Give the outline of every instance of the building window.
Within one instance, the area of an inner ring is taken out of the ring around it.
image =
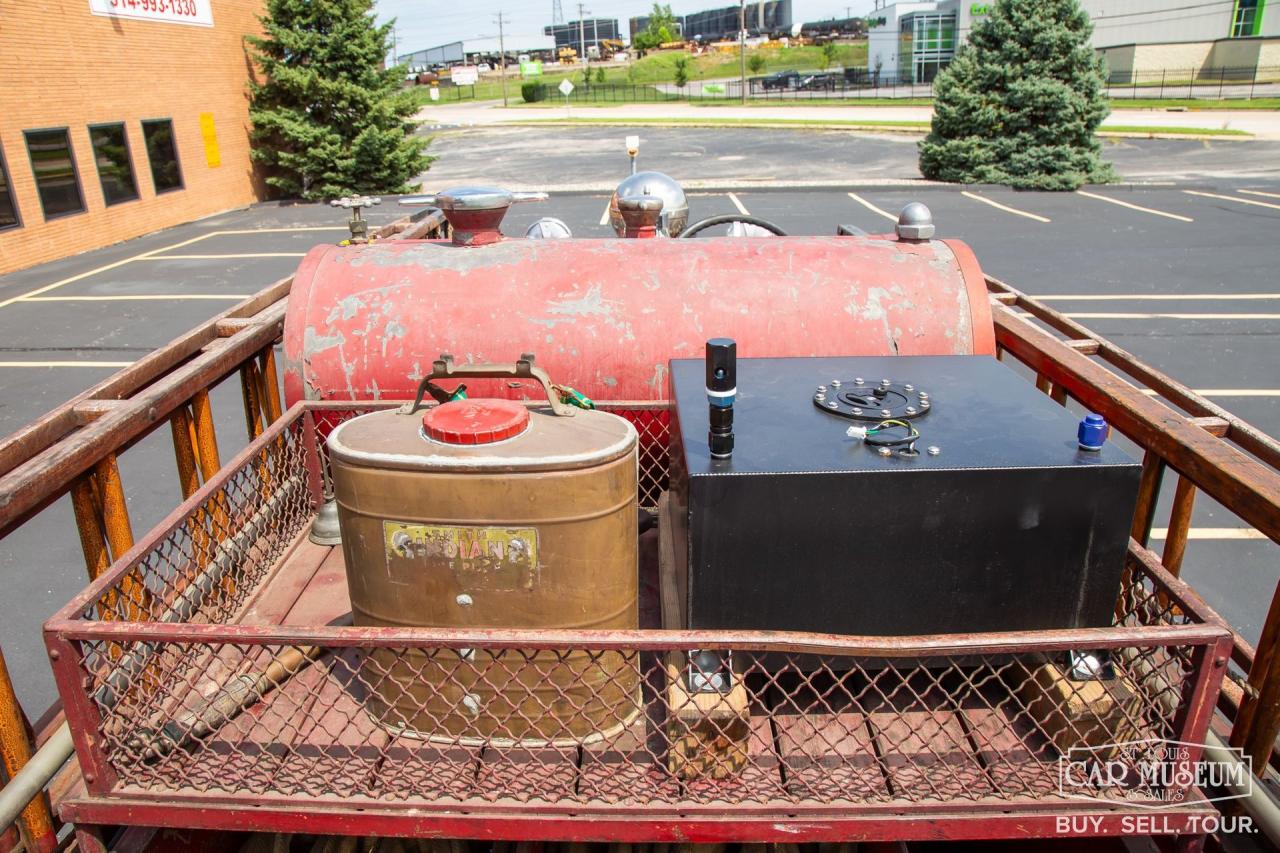
[[[110,205],[137,199],[138,193],[124,123],[89,126],[89,133],[105,202]]]
[[[0,230],[17,227],[21,225],[15,201],[12,194],[12,188],[2,150],[0,150]]]
[[[1262,4],[1261,0],[1236,0],[1231,29],[1230,37],[1242,37],[1255,36],[1260,33],[1261,26]]]
[[[173,128],[171,119],[143,120],[142,126],[155,192],[160,193],[183,188],[183,182],[173,134]]]
[[[940,70],[950,63],[954,57],[956,45],[956,13],[914,13],[903,17],[900,21],[899,52],[899,81],[910,83],[930,83]]]
[[[84,211],[85,207],[67,128],[26,131],[25,136],[33,172],[45,219],[52,219]]]

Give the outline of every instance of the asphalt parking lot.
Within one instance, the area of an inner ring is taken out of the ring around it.
[[[1164,186],[1092,188],[1076,194],[1016,193],[996,188],[860,186],[850,190],[768,188],[692,194],[691,219],[739,211],[773,221],[791,234],[832,234],[839,223],[877,234],[892,229],[891,217],[908,201],[921,200],[932,209],[940,236],[962,238],[972,245],[986,271],[1036,295],[1267,431],[1280,436],[1280,351],[1280,289],[1275,276],[1280,220],[1280,178],[1225,178],[1216,182],[1201,176],[1196,181]],[[309,246],[345,236],[344,213],[318,206],[261,206],[220,216],[99,251],[0,278],[0,433],[8,433],[216,312],[292,271]],[[84,584],[84,572],[68,505],[55,505],[0,545],[0,570],[7,594],[0,600],[0,641],[27,707],[42,708],[54,695],[39,635],[39,624]],[[1280,571],[1280,551],[1202,496],[1197,504],[1185,573],[1244,633],[1255,639]],[[161,429],[123,457],[122,468],[137,536],[161,519],[178,499],[168,432]],[[542,214],[560,217],[581,237],[611,236],[602,218],[608,196],[600,192],[555,195],[548,203],[513,207],[504,230],[515,235]],[[213,395],[224,460],[245,441],[237,380],[233,378]],[[385,203],[371,218],[382,222],[403,212]]]

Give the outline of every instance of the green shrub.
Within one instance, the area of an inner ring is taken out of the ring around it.
[[[375,22],[373,0],[318,2],[311,0],[266,0],[262,36],[246,36],[251,59],[261,74],[249,83],[252,159],[263,168],[266,183],[275,195],[313,200],[330,199],[354,193],[393,194],[412,192],[420,186],[415,181],[432,160],[424,151],[428,140],[415,134],[418,105],[412,92],[402,87],[406,66],[383,67],[391,45],[391,22],[379,25]]]
[[[1095,134],[1109,110],[1100,60],[1089,45],[1092,24],[1077,0],[997,0],[987,18],[974,25],[968,44],[934,82],[935,101],[931,133],[920,144],[919,168],[926,178],[951,182],[1003,184],[1025,189],[1072,190],[1087,182],[1100,183],[1116,179],[1112,166],[1101,158],[1101,146]]]
[[[674,66],[674,84],[678,87],[682,88],[688,84],[690,78],[689,69],[689,58],[686,56],[680,56],[675,59]]]
[[[530,103],[546,100],[549,94],[549,90],[546,84],[538,82],[526,82],[521,84],[521,94],[524,101]]]

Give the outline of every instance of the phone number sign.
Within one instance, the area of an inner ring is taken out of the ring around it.
[[[96,15],[168,23],[213,27],[212,0],[89,0],[91,12]]]

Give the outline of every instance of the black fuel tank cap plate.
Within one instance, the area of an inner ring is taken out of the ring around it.
[[[927,391],[910,382],[899,382],[888,379],[868,381],[861,377],[850,380],[835,379],[818,386],[813,398],[814,405],[827,413],[854,420],[879,421],[887,419],[909,419],[923,416],[931,410],[932,402]]]

